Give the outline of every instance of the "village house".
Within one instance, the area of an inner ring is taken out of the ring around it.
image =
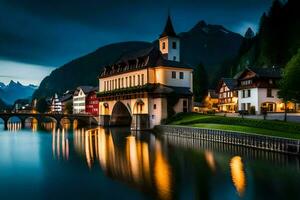
[[[236,112],[238,107],[238,94],[236,90],[237,82],[235,79],[231,78],[222,78],[219,83],[217,87],[217,92],[219,96],[218,101],[218,108],[220,112]]]
[[[261,114],[263,110],[270,112],[284,112],[284,105],[282,101],[278,96],[278,90],[279,92],[278,85],[280,80],[282,76],[282,70],[279,68],[272,67],[274,68],[261,68],[257,69],[251,68],[247,68],[243,71],[236,77],[238,84],[237,83],[238,97],[238,110],[245,110],[250,112],[251,108],[255,114]]]
[[[62,104],[59,98],[58,97],[58,96],[55,92],[55,95],[51,98],[50,105],[50,112],[53,113],[61,113],[62,111]]]
[[[98,90],[96,87],[90,86],[79,86],[75,91],[73,97],[73,114],[90,114],[99,116],[98,115],[98,109],[99,103],[95,95]]]
[[[169,116],[181,112],[188,112],[192,111],[192,75],[193,71],[191,67],[185,64],[180,61],[180,39],[174,31],[170,16],[169,16],[164,30],[159,39],[159,48],[154,46],[149,48],[127,54],[123,56],[120,60],[113,64],[105,67],[104,72],[100,75],[99,84],[99,103],[100,125],[131,125],[132,129],[138,130],[151,128],[162,123]]]
[[[62,105],[62,112],[65,114],[72,114],[73,112],[73,97],[74,91],[73,91],[67,90],[69,91],[66,91],[60,99],[60,101]]]
[[[219,97],[215,90],[208,90],[207,95],[204,97],[203,102],[194,102],[193,111],[196,112],[204,113],[211,112],[216,112],[218,111],[218,107]]]
[[[97,97],[98,87],[95,87],[87,94],[86,99],[86,110],[85,112],[94,116],[97,117],[99,116],[99,101]]]

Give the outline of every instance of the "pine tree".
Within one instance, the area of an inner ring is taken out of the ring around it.
[[[206,71],[204,66],[201,62],[194,70],[193,75],[193,86],[194,98],[195,96],[194,101],[198,102],[202,102],[202,101],[204,97],[207,93],[208,85],[208,80]]]

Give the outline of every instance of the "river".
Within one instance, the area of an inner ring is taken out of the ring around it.
[[[0,199],[185,199],[220,199],[224,200],[241,199],[300,199],[300,174],[299,157],[215,143],[177,138],[161,138],[150,133],[131,133],[128,128],[119,128],[105,129],[100,127],[71,129],[67,124],[64,129],[56,129],[52,123],[45,123],[42,128],[30,123],[25,129],[20,129],[20,123],[10,124],[9,130],[4,131],[3,124],[0,124]]]

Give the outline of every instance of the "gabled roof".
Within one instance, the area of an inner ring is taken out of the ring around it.
[[[97,87],[91,86],[79,86],[78,88],[77,86],[76,92],[75,90],[74,95],[78,95],[78,93],[81,89],[84,93],[85,94],[87,94],[93,91],[97,91]]]
[[[242,71],[235,76],[236,79],[241,79],[243,77],[244,73],[249,71],[254,73],[256,77],[263,78],[275,78],[279,79],[282,78],[282,72],[283,72],[281,68],[276,67],[268,68],[260,68],[248,67]]]
[[[160,36],[160,38],[168,36],[174,37],[178,37],[177,36],[174,30],[170,15],[168,15],[167,21],[163,32]]]
[[[231,90],[234,90],[236,88],[237,84],[237,80],[233,78],[222,78],[220,82],[219,81],[218,90],[219,90],[223,83],[225,83],[227,87]]]

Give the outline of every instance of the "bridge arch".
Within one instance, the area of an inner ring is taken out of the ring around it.
[[[116,102],[112,110],[112,112],[110,120],[110,125],[113,126],[130,126],[132,122],[132,116],[130,110],[125,104],[120,101],[119,101],[117,102]]]

